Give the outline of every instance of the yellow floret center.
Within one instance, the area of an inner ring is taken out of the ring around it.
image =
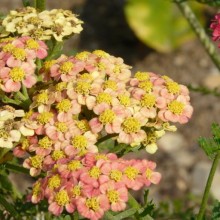
[[[37,25],[43,22],[42,21],[42,20],[36,17],[32,17],[28,19],[28,22],[32,24]]]
[[[52,176],[50,179],[49,177],[48,183],[48,187],[51,189],[58,188],[61,184],[61,180],[59,176],[57,175]]]
[[[41,113],[41,114],[37,116],[37,120],[40,124],[44,124],[48,123],[53,116],[53,113],[49,112],[45,112]]]
[[[47,91],[45,91],[41,92],[41,93],[37,95],[36,99],[37,103],[43,104],[47,104],[48,100],[49,100]]]
[[[56,161],[60,159],[65,158],[65,155],[63,151],[61,150],[54,150],[51,156],[54,161]]]
[[[72,145],[76,148],[82,150],[86,148],[88,144],[88,142],[86,138],[87,137],[85,137],[82,135],[78,135],[74,137],[73,137],[72,141]]]
[[[95,157],[96,160],[100,160],[100,159],[104,160],[108,160],[107,156],[104,154],[97,154]]]
[[[112,123],[116,116],[114,112],[112,110],[108,109],[106,110],[102,113],[101,113],[99,117],[100,123],[101,121],[103,125],[104,124]]]
[[[111,80],[107,80],[104,84],[104,89],[108,89],[107,88],[114,90],[113,91],[117,90],[117,83],[115,81]]]
[[[110,203],[117,203],[119,200],[119,192],[118,192],[115,190],[110,190],[107,192],[107,196]]]
[[[147,179],[150,180],[152,176],[153,171],[150,169],[148,167],[145,173]]]
[[[114,69],[113,70],[114,73],[119,74],[121,71],[121,66],[119,65],[115,65]]]
[[[28,119],[33,115],[33,111],[31,110],[27,111],[29,112],[25,112],[25,114],[24,118]]]
[[[106,93],[100,93],[99,95],[98,93],[97,99],[96,99],[98,104],[103,103],[103,102],[109,104],[111,104],[112,100],[112,96],[110,94]]]
[[[110,178],[115,181],[117,182],[121,180],[122,178],[122,172],[118,170],[111,170],[110,174]]]
[[[23,80],[25,76],[25,73],[23,69],[19,67],[14,67],[9,73],[9,74],[11,78],[14,82],[19,82]]]
[[[24,150],[26,150],[29,146],[30,144],[27,138],[23,140],[21,144],[21,148]]]
[[[88,73],[82,73],[84,74],[80,75],[79,79],[82,80],[87,80],[92,81],[93,79],[92,75]]]
[[[82,94],[84,95],[89,94],[91,86],[91,84],[87,82],[78,82],[76,85],[75,90],[77,93]]]
[[[156,97],[153,95],[149,94],[145,94],[140,101],[142,107],[146,107],[150,108],[154,106],[156,102]]]
[[[122,122],[122,127],[125,133],[134,133],[139,131],[141,127],[141,126],[140,122],[136,119],[132,117],[128,117],[130,118],[125,119],[123,123]]]
[[[176,94],[178,94],[180,92],[180,88],[179,84],[175,82],[170,81],[166,83],[167,88],[169,93]]]
[[[33,196],[38,196],[41,190],[41,186],[40,182],[37,182],[34,186],[32,192],[33,190]]]
[[[77,120],[76,125],[81,131],[85,132],[90,130],[89,123],[85,120],[80,120],[82,121],[78,121]]]
[[[175,100],[173,101],[168,104],[168,108],[173,114],[180,115],[183,113],[184,108],[184,104],[181,102]]]
[[[73,197],[76,197],[81,195],[81,187],[79,186],[74,186],[71,191],[73,195]]]
[[[119,95],[118,97],[120,104],[121,104],[126,107],[130,106],[131,102],[130,97],[126,95]]]
[[[91,52],[84,51],[83,52],[77,53],[75,57],[76,58],[83,61],[87,60],[90,53]]]
[[[7,133],[6,130],[2,129],[0,129],[0,130],[0,138],[7,139],[8,139],[9,135],[8,131]]]
[[[72,105],[70,100],[66,99],[64,99],[56,105],[56,109],[57,108],[59,112],[67,112],[71,109]]]
[[[68,163],[67,168],[68,170],[73,171],[80,169],[82,166],[81,162],[78,160],[72,160],[72,161]]]
[[[99,70],[105,70],[106,68],[106,64],[105,64],[101,62],[100,62],[96,64],[98,65],[97,66]]]
[[[66,62],[64,62],[60,67],[60,72],[63,74],[67,74],[71,71],[74,66],[74,64],[72,62],[68,61]]]
[[[38,42],[32,39],[28,39],[26,42],[27,48],[29,49],[38,50],[39,49],[39,45]]]
[[[93,197],[91,198],[86,199],[86,205],[88,208],[94,210],[92,211],[96,211],[99,210],[100,206],[100,204],[97,198]]]
[[[65,133],[68,129],[68,125],[67,127],[66,123],[62,122],[56,122],[55,125],[58,131],[59,131],[63,133]]]
[[[43,157],[44,156],[37,155],[36,156],[30,157],[31,165],[35,168],[41,168],[42,167]]]
[[[137,176],[139,172],[138,169],[135,168],[131,166],[130,166],[128,167],[124,170],[125,175],[129,178],[129,179],[134,180]]]
[[[15,58],[18,60],[24,61],[26,57],[26,53],[24,49],[20,48],[15,48],[12,50],[12,54],[14,57]]]
[[[44,70],[49,71],[52,66],[56,63],[56,60],[52,60],[48,61],[45,61],[43,65]]]
[[[2,50],[4,51],[2,52],[12,52],[15,47],[15,46],[9,43],[10,44],[5,44],[7,45],[3,46]]]
[[[55,88],[57,92],[58,91],[60,92],[67,88],[67,83],[65,82],[61,82],[57,84]]]
[[[38,143],[41,148],[47,149],[51,147],[53,143],[46,135],[44,138],[40,139]]]
[[[13,41],[15,38],[11,37],[7,37],[7,38],[0,39],[0,43],[5,43]]]
[[[135,73],[134,77],[138,79],[140,81],[144,81],[149,80],[149,74],[146,72],[138,72],[136,73]]]
[[[140,82],[138,86],[140,88],[147,92],[150,92],[151,91],[153,86],[152,82],[148,81],[142,81],[144,82]]]
[[[34,38],[39,39],[44,35],[44,30],[42,28],[38,28],[38,29],[33,30],[30,35],[30,36]]]
[[[69,198],[68,194],[66,190],[62,190],[58,192],[55,197],[55,200],[59,206],[64,206],[69,203]]]
[[[94,53],[93,54],[97,55],[98,57],[105,58],[109,57],[109,54],[102,50],[96,50],[92,52]]]
[[[91,177],[97,179],[98,179],[101,173],[100,169],[96,166],[92,167],[89,171],[90,178]]]

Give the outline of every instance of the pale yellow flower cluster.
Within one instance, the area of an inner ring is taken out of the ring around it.
[[[83,22],[77,18],[75,14],[68,10],[58,9],[54,9],[50,11],[44,10],[46,11],[38,12],[35,8],[29,7],[16,10],[9,11],[11,12],[2,20],[1,25],[1,32],[0,37],[5,37],[11,34],[15,34],[19,36],[29,36],[36,39],[41,40],[48,40],[54,37],[58,41],[62,41],[65,37],[80,33],[83,30],[81,25]]]
[[[22,137],[23,136],[32,136],[34,133],[34,129],[36,129],[36,126],[34,122],[30,123],[29,121],[29,123],[24,119],[16,121],[16,118],[20,118],[25,116],[25,112],[22,110],[15,110],[13,107],[9,106],[3,106],[0,110],[0,148],[13,148],[13,146],[18,144],[18,143]]]

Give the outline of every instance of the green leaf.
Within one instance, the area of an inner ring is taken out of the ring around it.
[[[31,0],[22,0],[24,8],[25,7],[31,6],[30,1]]]
[[[216,200],[215,204],[214,202],[214,208],[213,206],[212,213],[211,220],[220,220],[220,202]]]
[[[220,0],[194,0],[200,3],[205,4],[212,6],[220,6]]]
[[[193,32],[185,19],[181,14],[175,5],[169,0],[128,0],[125,6],[125,13],[127,21],[129,25],[135,33],[136,35],[142,42],[158,51],[163,52],[168,52],[178,47],[185,42],[191,39],[195,36]],[[198,13],[199,11],[200,19],[202,15],[201,5],[197,4],[196,7]]]
[[[114,216],[114,219],[117,220],[125,219],[126,218],[134,215],[137,211],[135,208],[131,208],[131,209],[126,210]]]
[[[5,199],[4,198],[1,194],[0,197],[0,205],[1,205],[14,217],[16,218],[14,219],[19,219],[15,217],[19,216],[18,215],[18,214],[14,208],[12,204],[11,204]]]
[[[212,126],[212,130],[211,128],[212,132],[214,141],[219,145],[220,145],[220,127],[217,123],[213,123]]]
[[[220,149],[220,127],[217,123],[213,123],[212,126],[211,131],[212,129],[213,138],[206,138],[200,137],[198,141],[201,148],[203,149],[207,156],[213,159],[213,158]]]
[[[54,40],[47,41],[47,45],[49,48],[48,56],[47,56],[46,60],[50,60],[55,59],[59,57],[61,55],[63,46],[63,42],[59,42],[53,39]]]
[[[200,137],[198,141],[201,148],[203,149],[207,156],[211,158],[212,159],[215,155],[218,150],[219,150],[219,146],[218,145],[214,140],[210,138],[206,138]]]

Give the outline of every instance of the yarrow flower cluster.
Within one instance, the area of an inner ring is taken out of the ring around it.
[[[215,41],[219,41],[220,39],[220,14],[216,14],[213,20],[212,21],[211,26],[210,24],[210,28],[211,28],[213,32],[212,33],[212,39]]]
[[[101,50],[90,52],[85,51],[69,57],[62,54],[58,59],[45,61],[39,71],[42,76],[43,81],[51,86],[36,93],[33,97],[32,103],[24,118],[36,124],[33,135],[22,139],[14,150],[14,154],[19,157],[25,156],[23,167],[30,169],[30,176],[36,176],[45,171],[46,177],[37,181],[34,185],[30,200],[35,203],[47,198],[49,205],[49,211],[56,215],[60,215],[64,209],[71,214],[76,209],[82,216],[95,220],[101,218],[106,210],[120,211],[126,208],[128,189],[138,190],[144,186],[148,186],[152,183],[157,184],[161,177],[159,173],[154,171],[156,163],[145,160],[124,160],[111,153],[105,155],[99,148],[103,138],[110,136],[115,138],[116,148],[121,144],[130,147],[146,148],[148,153],[155,153],[157,149],[156,141],[167,131],[173,131],[177,129],[171,122],[187,123],[192,114],[188,88],[178,84],[166,76],[160,76],[151,72],[136,72],[132,78],[129,65],[124,64],[123,59],[115,57]]]
[[[29,36],[35,39],[40,40],[48,40],[54,37],[58,41],[63,41],[63,38],[76,34],[80,33],[82,30],[82,26],[81,28],[82,21],[77,18],[75,14],[68,10],[58,9],[54,9],[50,11],[44,10],[46,11],[38,12],[35,8],[29,7],[25,7],[27,8],[22,8],[17,10],[13,10],[2,20],[1,25],[2,30],[1,31],[0,37],[5,37],[11,34],[19,36]]]
[[[160,181],[161,175],[157,172],[153,171],[157,165],[153,162],[145,160],[130,160],[118,159],[115,154],[97,154],[89,153],[82,157],[76,156],[72,158],[61,160],[51,172],[48,172],[47,176],[38,180],[33,186],[33,190],[29,198],[34,204],[46,198],[49,203],[49,210],[55,215],[60,215],[65,210],[70,213],[72,213],[77,210],[81,215],[89,219],[94,220],[100,219],[104,214],[105,211],[110,210],[117,212],[125,209],[128,198],[128,189],[138,190],[144,186],[150,186],[151,183],[156,184]]]
[[[9,93],[14,92],[18,92],[23,85],[26,88],[30,88],[37,83],[37,79],[35,73],[36,67],[35,63],[36,59],[44,59],[47,55],[47,49],[48,49],[46,45],[43,41],[35,40],[30,37],[22,37],[18,38],[8,38],[0,39],[0,87],[4,92]]]
[[[128,160],[117,157],[127,152],[145,148],[148,153],[155,153],[157,149],[157,140],[164,135],[166,131],[175,131],[176,127],[172,123],[187,123],[193,113],[188,88],[175,82],[167,76],[161,76],[151,72],[137,72],[132,75],[130,66],[126,65],[122,58],[115,57],[101,50],[79,52],[74,56],[62,55],[56,59],[51,59],[56,56],[54,49],[57,41],[62,41],[73,34],[82,32],[81,21],[71,11],[59,9],[40,12],[30,6],[25,8],[11,11],[1,22],[1,32],[0,37],[17,36],[0,39],[0,87],[3,102],[19,106],[25,110],[16,110],[10,106],[5,106],[0,109],[0,148],[14,148],[13,152],[16,157],[24,158],[23,166],[29,170],[31,176],[42,176],[34,183],[32,192],[28,197],[29,201],[36,203],[47,199],[49,206],[49,211],[55,215],[60,215],[64,212],[72,213],[76,211],[83,217],[93,220],[97,220],[103,217],[105,211],[110,210],[117,212],[126,209],[128,198],[128,190],[139,190],[144,187],[148,187],[152,184],[158,184],[161,178],[161,174],[155,171],[156,163],[148,160]],[[105,141],[110,139],[113,146],[107,147]],[[50,46],[49,55],[47,43]]]

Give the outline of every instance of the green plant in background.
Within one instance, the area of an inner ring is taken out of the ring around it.
[[[185,19],[181,14],[178,9],[172,1],[168,0],[127,0],[125,6],[124,11],[129,25],[139,39],[144,43],[150,47],[160,52],[168,52],[180,46],[185,42],[190,40],[195,37],[195,36],[189,25]],[[202,23],[204,23],[203,12],[204,7],[199,4],[191,3],[192,7],[196,13]]]

